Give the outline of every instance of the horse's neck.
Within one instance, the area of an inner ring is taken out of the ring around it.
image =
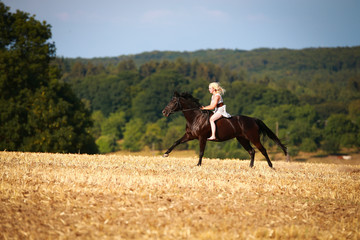
[[[186,118],[187,122],[191,124],[192,123],[194,122],[197,115],[195,111],[197,110],[191,110],[189,111],[183,111],[184,117]]]
[[[183,102],[182,104],[184,117],[185,117],[188,123],[193,123],[198,113],[197,112],[199,107],[194,103],[187,102]]]

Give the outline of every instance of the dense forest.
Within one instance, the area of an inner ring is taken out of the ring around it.
[[[218,80],[227,91],[224,97],[228,112],[234,115],[248,115],[262,119],[282,140],[289,148],[291,156],[301,151],[311,152],[321,150],[331,154],[347,151],[360,151],[360,47],[326,48],[315,48],[298,50],[284,49],[257,49],[250,51],[222,49],[181,52],[157,51],[125,56],[89,59],[56,57],[55,43],[51,41],[51,26],[22,11],[10,12],[8,7],[0,1],[0,25],[2,30],[0,36],[0,150],[21,151],[104,153],[120,150],[138,151],[147,148],[159,150],[167,148],[184,133],[185,121],[181,113],[172,114],[170,118],[163,117],[161,112],[171,98],[174,91],[190,93],[204,105],[208,105],[211,97],[208,91],[208,83]],[[209,143],[205,156],[223,158],[248,158],[247,154],[235,140],[222,143]],[[178,149],[197,149],[197,142],[193,141],[179,146]],[[268,140],[268,147],[275,149]]]
[[[161,52],[157,51],[111,58],[78,59],[57,58],[55,63],[63,72],[62,81],[69,84],[77,95],[91,112],[94,123],[93,134],[101,152],[111,152],[119,149],[137,151],[147,146],[152,149],[164,149],[182,136],[185,126],[185,121],[180,112],[169,119],[163,118],[161,111],[171,98],[174,91],[187,91],[200,100],[203,105],[209,104],[211,97],[207,90],[209,82],[219,81],[227,91],[224,97],[229,112],[233,115],[247,115],[257,117],[265,121],[288,146],[292,155],[296,155],[300,151],[312,152],[321,149],[329,153],[336,153],[345,148],[358,151],[360,146],[360,47],[347,48],[315,48],[298,50],[282,49],[258,49],[249,51],[218,49],[220,50],[204,50],[193,52]],[[247,154],[242,150],[235,140],[224,143],[211,143],[213,147],[207,149],[206,156],[221,157],[248,158]],[[197,143],[190,143],[178,148],[197,148]]]

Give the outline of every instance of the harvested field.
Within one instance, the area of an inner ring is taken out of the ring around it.
[[[208,239],[360,239],[360,165],[344,165],[286,162],[274,161],[275,170],[269,168],[265,161],[255,161],[255,169],[248,168],[249,161],[204,159],[202,167],[196,167],[197,157],[189,158],[105,155],[50,154],[40,153],[0,152],[0,239]]]

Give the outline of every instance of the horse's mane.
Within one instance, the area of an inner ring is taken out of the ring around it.
[[[198,130],[209,124],[209,119],[211,111],[207,110],[203,110],[199,113],[201,114],[197,114],[193,123],[191,127],[195,132],[200,131]],[[180,96],[181,97],[192,102],[195,106],[199,108],[202,107],[202,104],[200,104],[199,99],[195,98],[189,93],[185,92],[186,93],[181,93]]]
[[[180,96],[181,97],[186,99],[194,103],[195,103],[196,107],[200,107],[199,108],[202,106],[199,102],[199,99],[193,97],[190,93],[184,92],[185,93],[181,93]]]

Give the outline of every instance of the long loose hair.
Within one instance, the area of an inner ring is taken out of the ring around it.
[[[213,82],[209,84],[209,87],[211,87],[215,89],[220,95],[222,95],[227,91],[217,82]]]

